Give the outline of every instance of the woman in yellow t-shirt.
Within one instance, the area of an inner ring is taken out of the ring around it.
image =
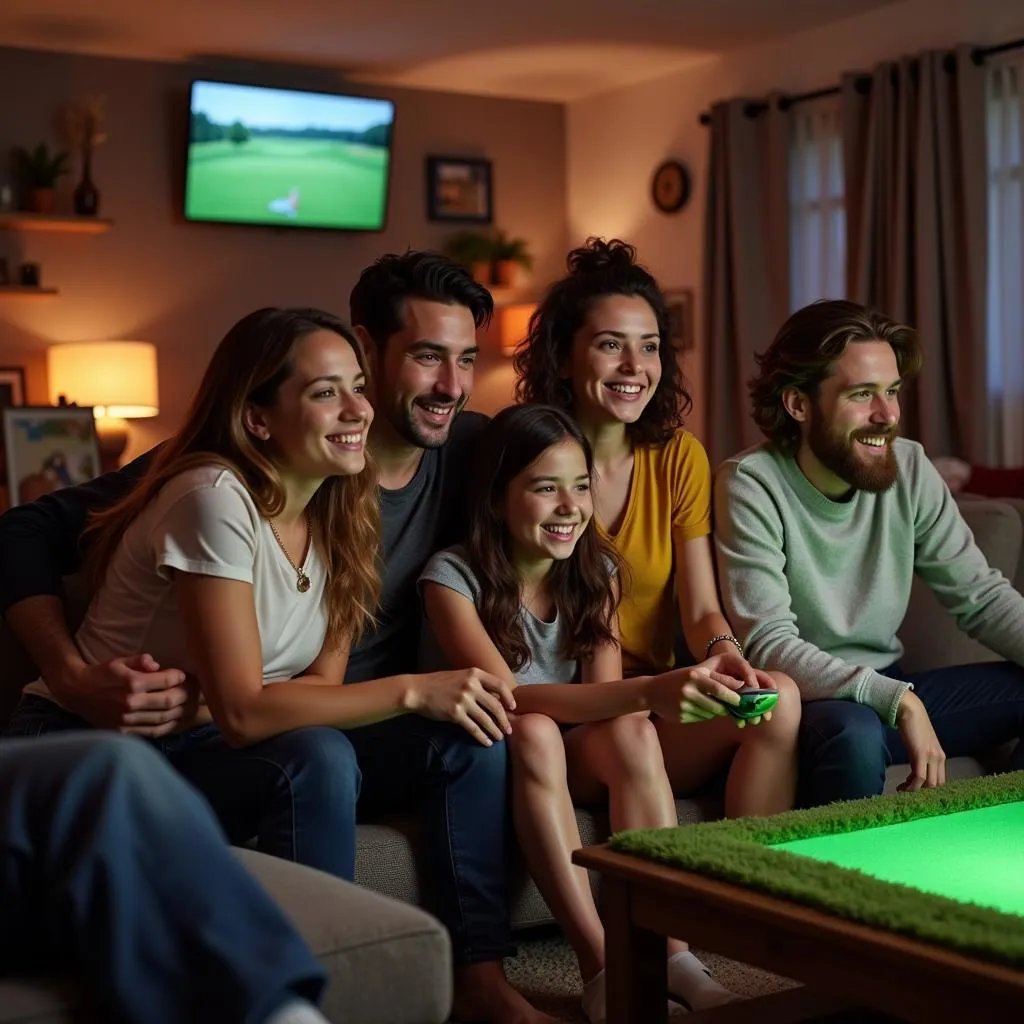
[[[690,405],[677,354],[670,342],[666,304],[655,280],[636,260],[635,250],[624,242],[592,239],[568,255],[568,274],[550,287],[515,355],[518,399],[556,405],[572,413],[594,450],[593,491],[595,518],[627,564],[619,616],[623,668],[630,675],[661,673],[672,667],[677,618],[689,650],[704,665],[733,678],[737,689],[745,686],[776,687],[781,694],[768,723],[739,730],[731,716],[719,714],[681,722],[656,721],[668,776],[677,795],[698,790],[728,768],[725,807],[728,816],[764,815],[792,808],[795,796],[800,697],[796,685],[785,675],[752,669],[723,614],[718,596],[710,539],[711,468],[701,443],[681,425]]]

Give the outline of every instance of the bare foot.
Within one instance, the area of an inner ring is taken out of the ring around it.
[[[454,996],[451,1020],[471,1024],[556,1024],[556,1019],[536,1009],[507,981],[500,961],[490,961],[456,967],[454,977]]]

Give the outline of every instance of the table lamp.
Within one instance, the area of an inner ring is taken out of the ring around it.
[[[159,411],[156,347],[151,343],[139,341],[101,341],[52,345],[47,351],[50,402],[54,404],[72,404],[93,407],[99,449],[104,469],[116,468],[128,442],[128,419],[154,417]]]

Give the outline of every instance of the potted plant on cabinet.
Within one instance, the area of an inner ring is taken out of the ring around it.
[[[505,287],[513,287],[517,282],[519,267],[529,272],[534,264],[527,240],[520,238],[509,238],[506,232],[499,231],[493,244],[493,258],[495,262],[495,283]]]
[[[488,285],[492,284],[495,242],[488,234],[472,231],[462,231],[451,237],[446,247],[447,254],[453,259],[467,267],[476,281],[481,284]]]
[[[69,171],[67,152],[59,151],[51,154],[46,143],[41,143],[32,150],[22,147],[13,148],[11,155],[13,172],[28,193],[29,210],[34,213],[49,214],[53,212],[55,205],[55,191],[57,180]]]

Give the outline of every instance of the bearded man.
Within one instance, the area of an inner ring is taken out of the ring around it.
[[[715,481],[715,541],[721,588],[727,615],[752,666],[787,673],[799,684],[804,701],[801,729],[801,802],[808,806],[882,793],[887,765],[909,762],[911,770],[901,790],[943,785],[946,757],[973,754],[1024,733],[1024,598],[984,558],[942,479],[918,443],[898,437],[901,387],[920,370],[922,356],[915,331],[850,301],[821,301],[795,312],[758,360],[759,374],[749,382],[754,418],[767,441],[724,462]],[[949,667],[913,674],[901,672],[898,631],[906,613],[915,572],[931,587],[961,628],[1007,661]],[[1024,743],[1018,743],[1009,767],[1024,768]]]

